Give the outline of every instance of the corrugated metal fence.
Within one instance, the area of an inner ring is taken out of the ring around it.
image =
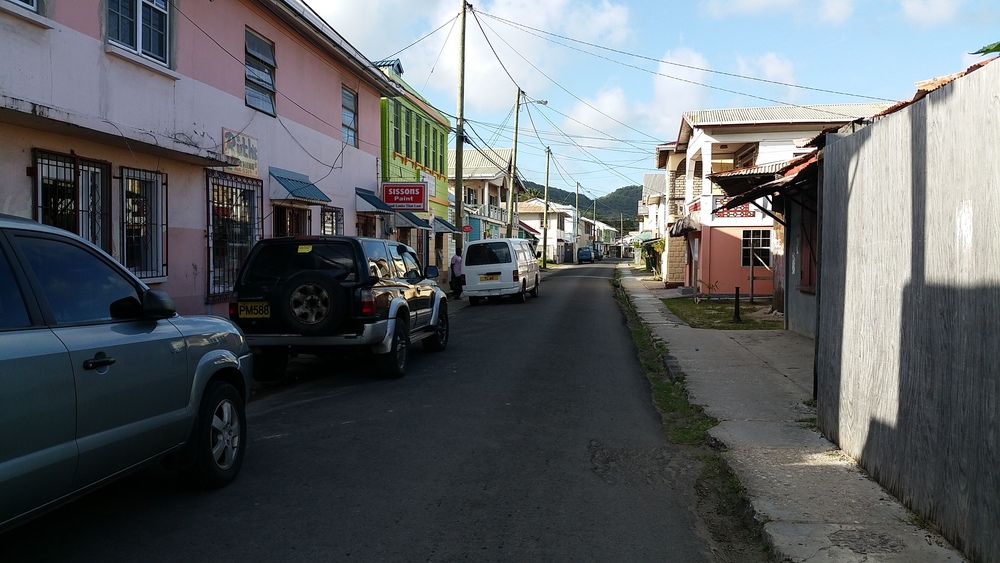
[[[819,423],[822,431],[856,459],[878,481],[974,560],[1000,562],[1000,211],[1000,62],[994,62],[930,93],[927,97],[853,133],[827,143],[823,168],[817,368]]]

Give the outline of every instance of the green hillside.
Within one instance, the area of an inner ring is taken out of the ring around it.
[[[635,219],[638,202],[641,198],[642,186],[634,185],[620,188],[596,200],[597,204],[596,212],[598,220],[620,230],[624,227],[625,234],[637,228]],[[574,206],[576,202],[576,193],[549,186],[548,194],[550,202]],[[594,200],[580,193],[579,200],[579,206],[582,212],[588,217],[593,217],[594,209]],[[544,192],[544,186],[530,181],[525,181],[525,186],[528,190],[528,194],[522,198],[542,197]]]

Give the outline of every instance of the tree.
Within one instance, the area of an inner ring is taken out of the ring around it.
[[[994,53],[1000,53],[1000,42],[998,42],[988,45],[970,54],[979,55],[984,55]]]

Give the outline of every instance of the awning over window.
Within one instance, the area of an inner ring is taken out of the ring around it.
[[[412,228],[428,230],[433,230],[430,224],[426,221],[420,218],[411,212],[405,211],[400,211],[396,216],[395,226],[402,228]]]
[[[458,228],[449,222],[439,217],[434,217],[433,226],[433,230],[435,233],[440,232],[449,233],[453,233],[453,234],[462,232]]]
[[[332,200],[309,180],[308,176],[294,172],[274,167],[269,167],[269,173],[272,178],[287,191],[289,195],[292,199],[306,202],[312,204],[327,203]]]
[[[391,214],[396,212],[377,196],[373,191],[360,188],[356,188],[356,199],[357,211],[364,213]]]

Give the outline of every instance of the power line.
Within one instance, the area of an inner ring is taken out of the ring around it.
[[[515,22],[484,12],[480,12],[485,16],[520,29],[525,32],[550,42],[591,55],[599,56],[547,38],[539,34],[548,35],[587,46],[653,62],[660,63],[693,70],[747,80],[824,93],[881,101],[894,102],[895,100],[860,94],[856,94],[821,88],[805,86],[767,79],[699,67],[637,54],[592,43],[557,34]],[[619,62],[605,58],[611,62]]]

